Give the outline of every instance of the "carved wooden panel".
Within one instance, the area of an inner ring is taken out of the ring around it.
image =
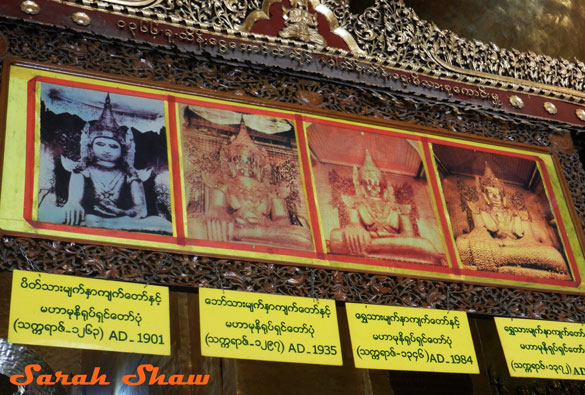
[[[315,78],[233,63],[218,63],[206,58],[151,47],[110,40],[59,29],[0,19],[0,57],[10,56],[133,77],[150,81],[160,81],[282,102],[291,103],[377,118],[398,120],[460,132],[549,147],[557,150],[580,218],[585,219],[585,174],[577,153],[572,150],[569,135],[578,132],[574,127],[484,110],[457,102],[438,102],[387,90],[380,90]],[[0,252],[0,266],[2,270],[24,269],[166,285],[176,287],[211,287],[383,304],[459,310],[483,314],[585,322],[585,297],[400,277],[345,272],[321,269],[229,260],[55,241],[3,236]]]

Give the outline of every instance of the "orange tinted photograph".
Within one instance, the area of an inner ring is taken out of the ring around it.
[[[443,238],[433,206],[418,141],[387,135],[343,128],[327,124],[311,123],[306,128],[318,204],[320,221],[328,253],[356,257],[385,259],[390,266],[394,262],[440,266],[448,266],[443,244]]]
[[[568,281],[572,279],[559,228],[560,224],[548,198],[537,161],[511,155],[506,155],[433,143],[434,153],[459,257],[464,269],[505,274],[520,277],[534,277]]]
[[[287,119],[191,105],[180,105],[185,190],[186,188],[188,238],[221,242],[230,242],[279,247],[289,249],[313,251],[313,241],[309,223],[300,172],[295,133],[292,120]]]

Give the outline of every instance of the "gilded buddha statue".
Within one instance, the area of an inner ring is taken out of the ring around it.
[[[482,270],[533,275],[544,277],[549,273],[556,273],[557,277],[569,274],[566,262],[561,254],[546,237],[536,237],[535,234],[548,234],[542,230],[536,233],[534,227],[551,225],[531,224],[527,216],[524,216],[508,202],[504,185],[494,174],[489,165],[485,163],[484,175],[475,177],[475,185],[479,198],[477,202],[468,200],[467,205],[473,220],[473,228],[469,233],[465,233],[457,237],[456,242],[460,257],[464,265]]]
[[[191,218],[190,231],[191,237],[216,241],[231,241],[253,243],[297,249],[312,249],[312,237],[307,222],[301,226],[292,225],[284,196],[289,192],[276,185],[271,185],[267,178],[270,167],[267,153],[252,141],[242,118],[237,136],[232,142],[221,149],[219,174],[206,174],[202,180],[209,190],[209,205],[202,219]]]
[[[353,199],[348,196],[342,196],[345,204],[350,210],[348,224],[332,230],[330,235],[329,248],[332,253],[403,260],[413,262],[421,262],[440,263],[441,255],[428,240],[418,235],[410,215],[411,206],[407,204],[398,204],[395,200],[393,188],[387,181],[384,175],[375,164],[368,150],[366,149],[364,163],[359,169],[354,164],[353,171],[353,179],[355,194]]]

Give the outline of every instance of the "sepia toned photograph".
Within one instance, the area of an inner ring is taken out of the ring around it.
[[[419,149],[418,142],[402,138],[358,131],[327,125],[312,123],[306,127],[321,221],[328,252],[333,254],[386,259],[395,262],[445,266],[447,262],[443,244],[443,238],[434,210]]]
[[[182,150],[187,206],[188,237],[194,239],[251,244],[309,251],[313,251],[313,243],[302,183],[295,133],[292,121],[286,119],[190,105],[180,105]]]
[[[164,101],[46,83],[41,83],[39,174],[38,172],[38,221],[77,226],[168,235],[172,234],[172,223],[168,161],[164,106]]]
[[[433,143],[433,150],[461,263],[467,269],[524,276],[563,280],[571,280],[571,275],[559,231],[559,225],[553,211],[536,161],[508,155],[491,153]]]

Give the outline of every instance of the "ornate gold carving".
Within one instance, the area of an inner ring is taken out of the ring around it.
[[[279,37],[297,39],[304,42],[315,44],[318,49],[321,49],[327,45],[326,41],[321,34],[317,33],[318,21],[316,16],[308,11],[308,5],[307,0],[290,0],[292,8],[287,8],[283,7],[283,17],[285,26],[279,33]]]
[[[585,121],[585,109],[580,108],[576,110],[576,115],[580,120]]]
[[[91,18],[84,12],[75,12],[72,16],[72,20],[77,24],[82,26],[86,26],[90,24],[91,22]]]
[[[269,13],[271,5],[280,0],[263,0],[261,8],[253,11],[247,16],[243,22],[235,27],[238,31],[249,32],[252,27],[257,21],[262,20],[266,20],[270,18]]]
[[[350,49],[351,53],[358,54],[363,53],[349,32],[339,26],[339,24],[333,12],[327,7],[319,3],[319,0],[291,0],[291,8],[283,8],[283,17],[285,21],[285,26],[279,33],[280,37],[298,39],[304,42],[314,43],[320,49],[327,45],[325,40],[317,31],[317,21],[316,16],[308,12],[308,1],[316,13],[322,14],[326,18],[331,32],[343,39]],[[249,32],[257,21],[270,18],[269,12],[271,5],[280,0],[263,0],[262,9],[251,12],[246,19],[243,24],[236,28],[241,31]]]
[[[549,114],[553,115],[557,114],[558,111],[556,106],[553,103],[549,102],[545,102],[544,104],[544,108]]]
[[[516,90],[522,85],[534,88],[533,93],[565,100],[577,101],[585,96],[585,63],[578,61],[572,63],[567,60],[513,50],[502,49],[493,44],[464,39],[447,30],[439,31],[434,24],[419,19],[412,9],[406,7],[401,0],[378,0],[360,15],[351,14],[348,1],[330,0],[304,0],[309,2],[317,12],[325,16],[333,33],[344,39],[352,54],[374,65],[383,65],[448,79],[455,79],[461,82]],[[221,31],[232,37],[234,31],[239,31],[238,35],[258,40],[259,36],[247,34],[256,21],[269,18],[269,9],[277,0],[204,0],[200,1],[168,0],[83,0],[84,6],[93,6],[108,12],[136,15],[155,21],[167,20],[184,26]],[[279,45],[292,48],[297,44],[270,37]],[[52,0],[76,6],[80,6],[76,0]]]
[[[493,44],[464,39],[447,30],[440,31],[433,23],[420,20],[412,9],[406,7],[401,0],[378,0],[360,16],[350,13],[348,4],[340,4],[335,0],[323,0],[324,4],[335,10],[335,14],[340,22],[356,39],[357,44],[370,56],[397,67],[417,67],[423,72],[450,78],[456,76],[458,80],[498,86],[503,82],[505,87],[517,89],[519,83],[536,86],[544,93],[557,95],[550,90],[551,85],[567,89],[558,92],[576,94],[585,88],[585,64],[581,62],[571,63],[566,60],[512,50],[502,49]]]
[[[519,96],[515,95],[514,95],[509,98],[509,100],[510,104],[514,107],[518,109],[522,109],[524,107],[524,103],[522,99]]]
[[[40,11],[40,6],[35,2],[31,0],[28,0],[21,2],[20,7],[21,11],[27,14],[31,15],[35,15],[39,13]]]

